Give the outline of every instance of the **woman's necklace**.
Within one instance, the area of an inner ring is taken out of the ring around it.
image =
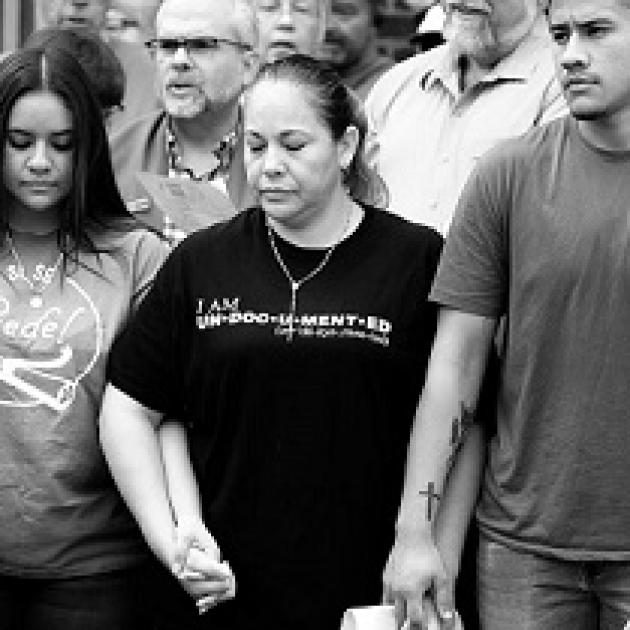
[[[55,263],[51,266],[47,266],[41,263],[35,264],[35,270],[31,277],[26,275],[26,271],[15,246],[10,232],[6,232],[6,239],[10,252],[15,262],[7,266],[7,274],[10,281],[14,282],[19,279],[23,280],[30,290],[30,296],[29,303],[32,308],[40,308],[44,305],[43,294],[46,289],[52,282],[63,259],[63,252],[60,253]]]
[[[313,278],[322,271],[330,259],[334,251],[344,238],[348,229],[352,212],[352,206],[346,215],[343,228],[339,237],[326,251],[321,261],[308,273],[298,280],[294,279],[282,257],[276,245],[274,232],[266,218],[266,223],[269,242],[275,258],[283,273],[289,282],[291,287],[291,298],[287,342],[293,341],[294,323],[297,310],[297,292],[304,284]]]

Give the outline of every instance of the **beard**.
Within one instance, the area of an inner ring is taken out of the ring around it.
[[[463,14],[458,11],[454,11],[447,16],[443,29],[444,36],[453,49],[456,57],[468,57],[474,59],[481,65],[491,65],[497,60],[498,44],[496,37],[491,28],[488,16]]]
[[[200,89],[195,93],[182,98],[175,97],[167,93],[163,93],[162,98],[166,111],[172,116],[178,118],[194,118],[206,109],[208,99],[203,91]]]

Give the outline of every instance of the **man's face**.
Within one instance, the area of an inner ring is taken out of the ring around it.
[[[444,36],[454,47],[458,53],[475,59],[480,65],[490,67],[512,51],[526,33],[538,14],[537,0],[441,0],[446,15],[444,27]]]
[[[324,43],[322,50],[322,57],[338,69],[345,69],[357,63],[366,52],[374,36],[373,18],[369,0],[332,0],[330,13],[328,17]]]
[[[273,61],[291,54],[298,53],[314,56],[318,55],[323,32],[322,23],[324,16],[324,11],[321,4],[324,0],[254,0],[258,32],[258,44],[259,54],[262,62]]]
[[[103,26],[105,19],[105,13],[108,7],[108,0],[53,0],[49,9],[50,24],[73,27],[80,26],[89,26],[98,29]]]
[[[193,118],[208,109],[215,110],[235,103],[245,83],[245,54],[239,46],[238,36],[232,23],[233,15],[221,1],[197,3],[197,0],[181,0],[181,2],[170,2],[159,15],[157,23],[157,40],[168,43],[173,40],[189,40],[193,44],[155,48],[155,55],[160,93],[166,109],[174,117]],[[215,46],[200,50],[194,43],[208,37],[226,41],[218,41]]]
[[[549,17],[550,30],[554,44],[554,56],[558,77],[563,88],[565,98],[572,114],[579,120],[616,119],[620,113],[626,118],[630,118],[630,6],[619,0],[552,0]]]

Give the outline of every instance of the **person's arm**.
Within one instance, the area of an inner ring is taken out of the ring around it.
[[[213,606],[235,596],[236,583],[230,567],[227,563],[221,563],[221,553],[216,541],[203,521],[200,492],[191,461],[186,429],[181,422],[174,420],[166,420],[159,426],[158,435],[165,474],[168,496],[176,525],[175,534],[174,570],[184,589],[195,599],[201,614]]]
[[[173,518],[157,428],[162,420],[162,414],[146,407],[110,384],[105,391],[99,421],[101,445],[114,479],[124,499],[135,518],[148,545],[165,566],[174,573],[182,586],[197,602],[200,612],[234,595],[234,580],[229,567],[203,551],[210,535],[205,528],[201,531],[192,528],[192,523],[186,522],[177,526]],[[179,496],[172,501],[181,508],[193,506],[196,489],[183,486],[191,480],[185,471],[190,465],[188,452],[185,448],[185,457],[175,463],[175,457],[180,456],[185,445],[177,431],[169,449],[167,445],[167,460],[170,465],[170,475]],[[190,549],[194,542],[199,548]]]
[[[451,581],[451,589],[454,589],[454,582],[458,575],[466,535],[477,502],[485,457],[485,432],[482,425],[476,423],[470,427],[447,479],[442,495],[434,527],[434,539],[448,577]]]
[[[161,453],[164,464],[165,476],[172,509],[176,523],[185,519],[202,521],[201,501],[197,481],[192,466],[185,427],[179,421],[169,420],[162,423],[158,430],[158,435]]]
[[[148,408],[109,383],[104,393],[99,420],[101,446],[113,477],[127,505],[135,518],[148,545],[165,566],[170,568],[173,563],[175,528],[166,489],[166,484],[156,429],[162,418],[161,413]]]
[[[394,601],[399,612],[404,608],[411,621],[420,623],[422,614],[422,598],[434,588],[439,613],[451,612],[450,582],[432,535],[432,521],[436,511],[436,504],[431,494],[441,495],[451,459],[458,444],[452,437],[467,426],[475,410],[488,355],[496,326],[496,319],[443,308],[440,312],[436,336],[429,363],[425,385],[418,407],[410,441],[404,487],[396,529],[396,539],[385,570],[384,581],[386,598]],[[462,527],[467,526],[468,520],[464,518],[452,521]],[[475,449],[463,450],[464,462]],[[449,596],[448,602],[443,601],[446,592]]]

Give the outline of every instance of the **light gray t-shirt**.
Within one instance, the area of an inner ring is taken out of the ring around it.
[[[497,433],[491,442],[478,517],[483,534],[515,548],[572,560],[630,559],[630,276],[630,152],[610,153],[591,147],[580,136],[574,119],[564,118],[499,146],[481,161],[464,190],[431,294],[434,301],[463,311],[488,316],[506,316],[506,342],[498,387]]]
[[[144,557],[145,549],[136,527],[116,489],[100,449],[96,423],[105,382],[105,367],[109,349],[149,284],[165,255],[164,245],[152,234],[142,230],[93,238],[97,246],[110,252],[97,255],[81,254],[77,269],[70,263],[62,284],[58,269],[48,282],[33,284],[44,292],[34,295],[24,278],[16,277],[16,261],[6,246],[0,250],[0,574],[37,577],[63,577],[95,574],[129,566]],[[35,267],[27,265],[28,278]]]

